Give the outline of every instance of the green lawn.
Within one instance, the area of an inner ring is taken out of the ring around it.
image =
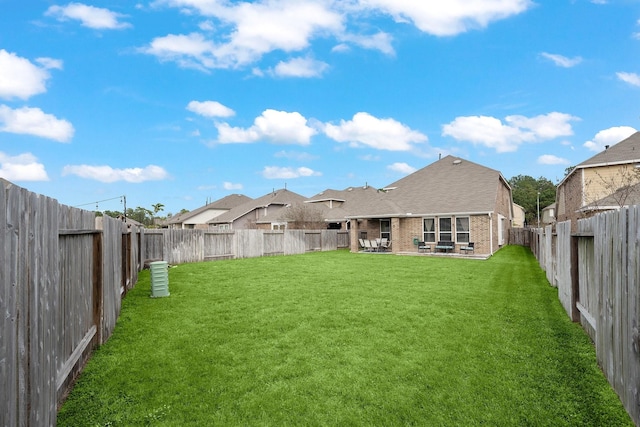
[[[180,265],[169,270],[170,297],[151,299],[149,271],[143,272],[135,289],[124,298],[122,313],[112,338],[96,352],[58,416],[60,426],[212,425],[273,426],[339,425],[502,426],[633,426],[632,422],[597,366],[593,346],[579,325],[571,323],[528,249],[510,245],[485,262],[479,260],[349,253],[345,251]]]

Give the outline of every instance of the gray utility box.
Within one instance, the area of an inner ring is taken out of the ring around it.
[[[151,285],[151,297],[162,297],[169,296],[168,281],[168,263],[165,261],[156,261],[151,263],[150,262]]]

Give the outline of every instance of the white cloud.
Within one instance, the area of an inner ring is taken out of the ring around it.
[[[408,151],[412,149],[414,143],[426,142],[428,140],[427,136],[417,131],[412,130],[407,126],[391,118],[379,119],[365,112],[359,112],[354,115],[352,120],[349,121],[341,120],[339,125],[325,124],[324,131],[328,137],[339,142],[348,142],[355,146],[365,145],[377,149],[393,151]]]
[[[504,124],[500,119],[486,116],[476,116],[458,117],[452,122],[443,126],[442,136],[450,136],[459,141],[465,141],[495,149],[499,153],[517,151],[520,144],[527,142],[538,142],[564,136],[571,136],[573,132],[570,122],[580,119],[568,114],[553,112],[548,114],[529,118],[517,115],[506,117]]]
[[[383,32],[378,32],[377,34],[371,35],[344,34],[338,37],[342,42],[350,42],[366,49],[378,50],[386,54],[391,55],[395,55],[395,50],[392,45],[393,38],[390,34]],[[345,51],[349,49],[348,45],[343,43],[333,48],[332,51],[336,52],[341,51]]]
[[[205,68],[234,68],[254,63],[267,53],[277,50],[288,52],[300,51],[309,47],[312,38],[343,32],[343,15],[330,9],[330,5],[318,1],[277,0],[250,2],[228,2],[192,0],[159,0],[156,5],[165,4],[172,7],[176,7],[219,20],[223,24],[219,27],[223,29],[233,28],[228,34],[220,34],[217,39],[229,41],[218,44],[205,41],[203,35],[177,36],[166,36],[174,39],[187,37],[208,45],[206,51],[192,52],[179,50],[170,56],[171,51],[166,49],[160,50],[154,45],[162,42],[165,38],[156,39],[144,52],[158,56],[164,60],[173,60],[185,63],[195,63]]]
[[[297,77],[306,78],[321,77],[322,75],[329,67],[327,63],[307,57],[305,58],[294,58],[286,62],[280,61],[272,71],[272,74],[281,77]]]
[[[0,177],[10,181],[50,181],[43,164],[38,162],[38,159],[30,153],[25,153],[15,156],[10,156],[0,151]]]
[[[509,116],[505,118],[506,122],[515,127],[532,131],[536,140],[548,140],[563,136],[569,136],[574,134],[570,122],[572,121],[579,120],[578,118],[564,113],[553,112],[545,115],[540,115],[535,117],[529,118],[519,115]]]
[[[619,72],[615,74],[617,75],[617,77],[622,81],[631,85],[640,87],[640,75],[635,73],[623,72]]]
[[[625,139],[635,133],[637,129],[627,126],[620,126],[618,127],[612,127],[598,132],[592,140],[584,143],[583,146],[594,152],[599,152],[605,149],[607,145],[611,146]]]
[[[263,139],[276,143],[308,145],[312,136],[316,134],[316,130],[309,126],[306,118],[297,112],[286,112],[267,109],[258,117],[254,121],[254,125],[247,129],[232,127],[226,123],[217,123],[216,126],[219,132],[218,143],[249,143],[258,141]]]
[[[196,101],[191,101],[187,106],[187,110],[188,110],[202,116],[210,118],[217,117],[230,117],[235,115],[235,111],[216,101],[206,101],[202,102]]]
[[[403,162],[401,164],[399,161],[388,166],[387,167],[388,170],[406,175],[408,175],[416,171],[417,169]]]
[[[217,68],[238,68],[258,62],[265,54],[273,51],[298,52],[308,49],[314,40],[320,38],[333,38],[339,43],[333,51],[346,51],[352,45],[375,50],[391,55],[395,53],[392,43],[392,36],[385,32],[366,34],[351,31],[351,28],[367,28],[371,26],[361,24],[373,14],[387,15],[400,23],[412,23],[422,31],[438,36],[453,36],[474,29],[487,27],[490,23],[522,13],[535,4],[530,0],[452,0],[438,3],[407,0],[354,0],[343,2],[332,0],[272,0],[240,1],[233,2],[220,0],[156,0],[152,6],[166,6],[180,9],[183,13],[202,16],[207,19],[200,26],[200,30],[209,35],[208,41],[203,34],[171,35],[157,38],[140,51],[156,56],[163,61],[174,61],[181,66],[205,70]]]
[[[435,2],[404,0],[359,0],[360,6],[377,11],[381,11],[390,15],[398,22],[411,22],[421,31],[438,36],[453,36],[477,28],[484,28],[492,22],[522,13],[534,5],[531,0],[449,0],[445,2]]]
[[[217,63],[213,53],[215,49],[215,45],[211,42],[205,39],[203,35],[197,33],[193,33],[188,35],[169,35],[153,39],[149,46],[140,49],[141,52],[155,56],[161,61],[175,61],[180,67],[187,68],[194,68],[203,71],[208,71],[208,69],[217,67]]]
[[[62,175],[75,175],[82,178],[91,179],[102,182],[109,183],[120,181],[124,181],[132,183],[141,183],[147,181],[155,181],[167,179],[170,175],[163,168],[155,165],[150,165],[143,168],[135,168],[115,169],[109,166],[75,165],[68,165],[63,168]]]
[[[54,140],[61,142],[69,142],[72,138],[75,131],[71,123],[63,119],[59,119],[52,115],[45,113],[38,108],[23,107],[18,109],[12,109],[5,105],[0,105],[0,131],[21,134],[27,134]]]
[[[306,167],[293,168],[289,167],[284,167],[266,166],[262,173],[263,177],[267,179],[290,179],[303,177],[316,176],[321,176],[322,174],[311,169]]]
[[[104,8],[100,8],[79,3],[70,3],[65,6],[54,5],[49,7],[45,13],[46,16],[51,16],[60,21],[75,20],[80,21],[82,26],[94,29],[122,29],[131,27],[131,24],[119,20],[127,16],[114,12]]]
[[[46,57],[38,57],[40,58],[36,58],[36,62],[38,62],[43,68],[48,69],[55,69],[62,70],[63,68],[63,62],[62,60]]]
[[[539,155],[537,162],[538,164],[551,165],[566,165],[570,164],[570,161],[566,159],[553,155],[541,155],[540,157]]]
[[[225,190],[229,190],[233,191],[237,190],[241,190],[243,189],[243,185],[238,183],[225,182],[223,183],[223,187]]]
[[[63,62],[47,58],[41,58],[36,61],[46,65],[43,67],[39,67],[30,62],[29,60],[18,56],[3,49],[0,49],[0,98],[9,99],[16,98],[27,99],[34,95],[46,92],[46,83],[50,76],[47,68],[57,68],[51,65],[56,64],[61,67]]]
[[[580,56],[569,58],[561,55],[548,53],[544,51],[541,56],[552,61],[556,65],[560,67],[569,68],[573,67],[581,63],[584,60]]]

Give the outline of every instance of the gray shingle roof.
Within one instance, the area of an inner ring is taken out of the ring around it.
[[[209,224],[219,224],[230,223],[250,212],[258,208],[264,207],[275,204],[278,205],[286,205],[306,200],[305,197],[294,192],[284,189],[275,190],[259,198],[251,200],[233,208],[210,221]]]
[[[625,163],[636,163],[640,162],[640,132],[633,133],[634,134],[579,164],[576,168],[582,168],[608,164]]]
[[[176,215],[166,222],[166,224],[179,224],[199,214],[208,210],[228,210],[252,200],[250,197],[240,194],[231,194],[194,210]]]
[[[493,212],[495,208],[499,186],[506,182],[500,172],[454,156],[447,156],[387,186],[388,192],[380,192],[351,215],[352,217],[365,216],[424,215],[460,213],[476,213]]]

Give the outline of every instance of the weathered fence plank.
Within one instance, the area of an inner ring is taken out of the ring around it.
[[[263,255],[284,255],[284,233],[280,231],[277,232],[264,232],[263,235],[264,242],[263,247],[264,252]]]
[[[205,260],[234,258],[235,250],[235,233],[231,232],[206,232],[204,235],[204,258]]]
[[[38,426],[55,425],[57,406],[66,389],[85,362],[100,337],[103,313],[112,320],[113,327],[119,310],[122,263],[122,222],[113,219],[113,230],[119,237],[114,240],[117,246],[104,250],[107,254],[112,252],[118,256],[110,259],[103,257],[103,234],[95,228],[95,213],[61,205],[56,200],[33,193],[0,179],[0,318],[0,425],[15,426]],[[114,290],[113,305],[104,313],[103,289]],[[111,277],[103,274],[103,262],[118,274]],[[112,331],[112,327],[104,333],[105,341]],[[105,277],[109,286],[103,286]]]
[[[4,397],[0,401],[0,425],[16,425],[17,392],[14,388],[17,382],[15,376],[17,369],[17,362],[14,351],[15,335],[15,310],[16,290],[11,253],[12,231],[8,219],[7,197],[8,193],[8,183],[0,178],[0,281],[3,285],[0,289],[0,312],[2,323],[0,333],[4,337],[0,341],[0,395]]]
[[[305,234],[304,230],[287,230],[284,240],[284,249],[285,255],[290,255],[303,253],[306,251],[307,247],[305,239]]]
[[[635,423],[640,426],[640,211],[640,205],[597,215],[591,218],[579,220],[576,234],[568,234],[566,224],[556,224],[557,240],[549,245],[549,230],[535,230],[530,245],[539,245],[536,252],[541,267],[555,271],[555,276],[547,271],[547,277],[555,277],[562,305],[572,318],[576,320],[575,311],[579,312],[579,321],[594,342],[598,364]],[[571,286],[567,285],[566,262],[566,253],[576,249],[567,250],[567,245],[572,239],[577,241],[577,254],[570,263],[571,270],[577,269],[577,282]],[[553,252],[552,258],[556,260],[554,265],[547,257]]]
[[[572,318],[572,313],[575,306],[572,277],[571,272],[572,268],[571,261],[572,250],[571,239],[571,221],[556,224],[557,238],[557,245],[555,269],[556,283],[560,301],[568,315]]]

